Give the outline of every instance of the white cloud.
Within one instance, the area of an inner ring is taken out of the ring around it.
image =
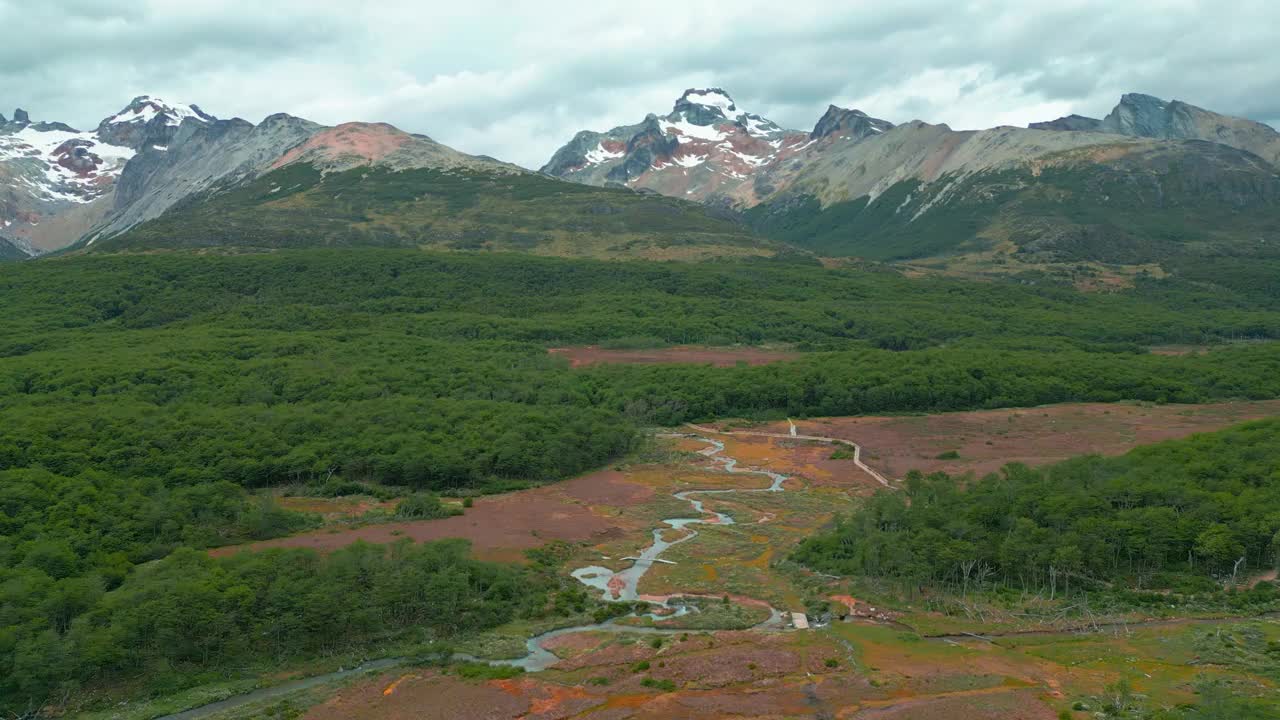
[[[741,105],[790,127],[809,128],[831,101],[897,122],[918,118],[962,128],[1025,123],[1074,112],[1103,115],[1125,91],[1147,92],[1265,121],[1280,117],[1280,66],[1269,61],[1280,34],[1280,9],[1259,0],[1240,0],[1229,7],[1192,0],[1116,3],[1111,0],[1062,0],[1045,6],[1012,0],[929,0],[896,3],[730,0],[632,2],[569,0],[538,2],[384,0],[364,4],[315,0],[227,0],[217,3],[151,0],[0,0],[0,86],[4,101],[30,109],[34,116],[90,127],[142,92],[195,103],[220,116],[259,118],[281,110],[327,123],[381,119],[457,147],[537,167],[574,132],[636,122],[648,112],[664,112],[685,87],[719,85],[730,91]]]

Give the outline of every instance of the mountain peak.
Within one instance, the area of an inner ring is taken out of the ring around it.
[[[698,126],[710,126],[731,120],[741,114],[738,110],[732,98],[723,90],[719,88],[696,89],[692,88],[685,91],[674,105],[672,113],[668,116],[668,120],[676,121],[681,119]]]
[[[675,104],[674,110],[678,112],[688,105],[697,105],[709,108],[718,108],[726,118],[731,113],[738,111],[731,96],[721,88],[708,88],[702,89],[690,88],[685,91]]]
[[[835,105],[829,105],[828,109],[819,120],[810,134],[812,140],[838,134],[857,139],[879,134],[894,127],[893,123],[872,117],[859,110],[842,108]]]
[[[112,116],[103,120],[99,126],[127,124],[146,124],[158,116],[163,116],[165,125],[176,126],[189,117],[205,123],[217,119],[202,111],[198,106],[167,102],[160,98],[148,95],[142,95],[134,98],[124,109]]]
[[[1100,127],[1107,131],[1126,135],[1167,139],[1186,136],[1184,130],[1176,126],[1173,109],[1180,104],[1176,101],[1168,102],[1155,96],[1139,93],[1125,93],[1116,107],[1102,120]]]
[[[202,111],[198,106],[169,102],[151,95],[141,95],[136,97],[121,111],[101,121],[97,129],[97,136],[106,143],[140,150],[147,145],[167,146],[183,122],[189,119],[206,125],[218,119]]]
[[[1039,130],[1068,131],[1095,131],[1100,129],[1102,121],[1098,119],[1075,114],[1071,114],[1051,121],[1035,122],[1028,125],[1028,129]]]

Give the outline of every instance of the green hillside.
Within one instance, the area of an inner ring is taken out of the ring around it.
[[[467,170],[360,168],[326,174],[301,162],[273,171],[245,185],[186,201],[159,218],[92,246],[93,250],[148,250],[160,248],[287,248],[329,246],[417,247],[441,250],[496,250],[573,257],[699,260],[712,257],[773,255],[777,246],[756,237],[736,219],[692,203],[618,188],[593,188],[527,173],[502,173]]]

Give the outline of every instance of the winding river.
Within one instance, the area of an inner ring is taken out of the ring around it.
[[[706,510],[700,496],[751,493],[782,492],[788,476],[765,470],[738,468],[737,459],[724,455],[725,447],[723,442],[698,435],[666,435],[662,437],[683,437],[697,439],[710,445],[701,454],[719,465],[725,472],[766,476],[771,482],[767,487],[752,489],[694,489],[673,493],[674,497],[691,505],[697,516],[665,519],[662,526],[652,531],[653,543],[639,553],[630,566],[617,572],[600,566],[589,566],[577,569],[570,574],[586,585],[601,590],[603,599],[614,601],[635,601],[641,598],[638,589],[640,581],[667,549],[698,537],[698,532],[691,527],[699,524],[728,525],[735,524],[733,518],[727,514]],[[560,659],[544,647],[547,641],[559,636],[588,631],[597,631],[654,634],[679,634],[685,630],[641,627],[616,623],[616,619],[602,623],[562,628],[530,638],[527,642],[528,654],[523,658],[490,662],[496,664],[516,666],[532,672],[543,670],[555,664]],[[687,606],[669,607],[670,599],[657,604],[675,612],[661,615],[655,613],[631,614],[623,618],[648,617],[656,620],[678,617],[689,612]],[[756,628],[777,627],[782,624],[783,614],[770,606],[770,617]],[[681,533],[676,539],[666,539],[666,533]]]
[[[695,539],[699,533],[691,527],[702,524],[719,525],[734,525],[734,519],[727,514],[707,510],[701,497],[748,493],[783,492],[788,476],[765,470],[739,468],[737,460],[724,454],[724,442],[693,434],[669,434],[661,437],[696,439],[709,445],[700,452],[727,473],[766,476],[771,482],[767,487],[735,489],[693,489],[673,493],[674,497],[689,504],[697,516],[663,520],[663,526],[652,531],[653,542],[633,559],[630,566],[617,572],[600,566],[589,566],[573,571],[572,576],[586,585],[601,591],[604,600],[635,601],[639,599],[638,587],[641,579],[668,548]],[[601,623],[561,628],[529,638],[526,643],[527,653],[524,657],[505,660],[488,660],[462,654],[455,655],[455,659],[519,667],[531,672],[548,669],[560,659],[544,647],[547,642],[559,636],[595,631],[657,635],[676,635],[688,630],[658,628],[618,624],[617,618]],[[355,668],[313,677],[255,691],[165,717],[159,720],[196,720],[233,708],[277,697],[363,672],[394,667],[404,659],[381,659]],[[671,606],[669,599],[657,604],[668,609],[665,614],[649,613],[632,613],[625,618],[647,617],[657,620],[681,616],[691,611],[686,605]],[[780,611],[770,607],[770,618],[755,628],[781,628],[784,616]],[[666,539],[666,533],[681,533],[675,539]]]

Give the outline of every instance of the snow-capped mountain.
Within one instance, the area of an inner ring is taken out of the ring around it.
[[[138,150],[148,143],[165,149],[184,119],[190,118],[201,123],[215,122],[217,118],[202,111],[198,106],[169,103],[159,98],[144,95],[133,99],[130,104],[118,113],[103,120],[96,130],[96,135],[105,142]]]
[[[0,236],[33,254],[55,249],[71,242],[110,211],[116,185],[128,162],[144,148],[164,151],[185,118],[201,124],[217,120],[194,106],[169,103],[149,96],[141,96],[117,113],[103,120],[94,131],[81,131],[59,122],[32,122],[28,113],[18,108],[10,121],[0,115]]]
[[[855,111],[832,107],[813,132],[786,129],[760,115],[741,110],[723,88],[689,89],[675,102],[672,112],[665,116],[650,115],[640,124],[615,128],[603,133],[583,131],[554,155],[542,172],[569,180],[590,184],[617,183],[699,201],[735,205],[751,205],[772,190],[770,179],[778,170],[816,146],[827,144],[838,138],[858,138],[892,129],[892,124]]]
[[[739,109],[726,91],[712,89],[685,91],[670,114],[605,132],[580,132],[543,167],[543,173],[590,185],[619,184],[741,211],[756,231],[816,252],[882,259],[899,259],[970,254],[995,268],[1019,253],[1038,262],[1092,261],[1136,264],[1158,262],[1162,251],[1144,235],[1152,223],[1165,222],[1170,208],[1209,207],[1183,220],[1179,232],[1202,240],[1222,235],[1209,218],[1226,207],[1253,249],[1269,247],[1276,238],[1269,220],[1280,205],[1280,135],[1266,125],[1130,93],[1104,121],[1075,116],[1027,128],[1005,127],[963,131],[915,120],[897,125],[832,105],[809,133],[790,130]]]
[[[585,185],[618,186],[739,210],[758,232],[826,252],[881,253],[887,245],[906,242],[912,253],[932,252],[955,240],[982,249],[1001,237],[1016,246],[1070,245],[1071,239],[1105,237],[1108,248],[1135,243],[1136,232],[1114,240],[1111,228],[1062,221],[1062,215],[1024,220],[1045,198],[1113,211],[1109,199],[1125,188],[1147,188],[1133,206],[1146,213],[1183,190],[1190,201],[1271,209],[1280,203],[1280,135],[1266,125],[1132,93],[1104,120],[1074,116],[1025,128],[1001,127],[969,132],[915,120],[897,125],[856,110],[830,106],[810,131],[790,129],[743,108],[723,89],[709,88],[684,91],[668,113],[604,132],[581,131],[544,166],[542,173]],[[34,122],[20,109],[11,121],[0,116],[0,240],[30,255],[116,237],[173,209],[197,204],[293,166],[306,175],[306,165],[325,176],[359,167],[477,171],[482,174],[522,175],[528,172],[487,157],[469,155],[383,123],[350,123],[329,127],[281,113],[254,124],[238,118],[221,120],[197,108],[142,95],[86,132],[55,122]],[[1064,178],[1085,186],[1044,189]],[[202,221],[212,229],[224,222],[212,215]],[[938,238],[928,246],[906,236]]]
[[[580,131],[541,171],[565,179],[593,185],[619,184],[713,204],[745,209],[798,196],[814,197],[822,207],[863,198],[871,203],[893,185],[905,182],[933,183],[947,179],[935,189],[943,200],[950,182],[970,174],[1005,168],[1028,168],[1076,148],[1114,146],[1121,155],[1133,150],[1135,138],[1207,140],[1256,154],[1280,166],[1280,134],[1265,125],[1147,96],[1129,93],[1105,120],[1073,116],[1025,128],[1001,127],[978,131],[956,131],[943,124],[931,124],[915,120],[898,126],[859,111],[830,106],[809,133],[787,130],[770,121],[739,109],[726,91],[719,89],[686,90],[668,116],[649,115],[642,123],[601,132]],[[919,212],[941,207],[935,201]]]
[[[331,171],[372,164],[398,169],[475,167],[518,172],[514,166],[461,153],[421,135],[411,134],[382,123],[349,123],[332,128],[285,114],[271,115],[257,126],[240,118],[222,120],[193,105],[180,104],[145,95],[133,99],[125,108],[103,119],[94,131],[80,131],[58,122],[31,123],[28,113],[18,109],[12,122],[0,116],[0,238],[31,254],[53,251],[80,241],[89,244],[155,218],[189,196],[237,186],[285,165],[302,162]]]

